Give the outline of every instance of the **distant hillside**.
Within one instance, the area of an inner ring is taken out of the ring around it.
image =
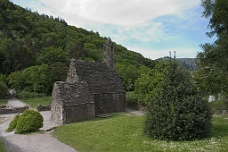
[[[62,19],[42,14],[42,16],[36,12],[32,12],[28,9],[25,9],[12,3],[7,0],[1,0],[0,3],[0,73],[8,75],[12,72],[22,70],[35,65],[47,64],[51,67],[55,66],[60,63],[62,67],[68,67],[69,61],[72,58],[93,61],[97,61],[101,62],[103,58],[103,45],[107,39],[107,38],[100,36],[98,32],[88,31],[84,29],[70,26]],[[126,65],[132,65],[136,67],[139,67],[143,65],[150,67],[154,67],[154,61],[144,57],[140,54],[129,50],[119,44],[115,44],[115,59],[116,63],[120,63]]]
[[[190,70],[196,70],[197,69],[196,60],[195,58],[177,58],[177,59],[179,62],[185,69]]]
[[[198,59],[192,58],[176,58],[176,59],[184,69],[192,71],[197,70],[197,66],[196,61]],[[156,59],[156,61],[163,60],[167,60],[171,58],[167,56],[162,58]]]

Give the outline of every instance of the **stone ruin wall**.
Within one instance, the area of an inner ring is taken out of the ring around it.
[[[125,100],[125,93],[102,93],[98,94],[94,93],[95,94],[92,94],[94,102],[95,102],[95,114],[98,115],[105,114],[109,113],[118,112],[124,111],[125,105],[126,104],[123,104]]]
[[[92,119],[95,117],[94,102],[92,101],[92,97],[89,92],[87,84],[85,82],[81,82],[70,84],[71,83],[61,82],[56,82],[53,89],[52,96],[52,101],[51,110],[52,112],[51,119],[55,121],[56,123],[61,124],[71,123],[81,121]]]

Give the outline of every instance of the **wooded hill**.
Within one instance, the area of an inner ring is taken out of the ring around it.
[[[103,57],[103,45],[107,38],[100,36],[98,32],[88,31],[84,29],[70,26],[62,19],[42,14],[42,16],[36,12],[32,12],[28,9],[25,9],[12,3],[7,0],[0,0],[0,73],[8,75],[12,72],[24,69],[35,65],[46,64],[54,66],[61,66],[59,65],[54,65],[54,63],[63,63],[60,65],[67,68],[71,58],[94,61],[102,61]],[[150,67],[154,67],[154,63],[151,59],[144,58],[141,54],[131,51],[120,45],[115,44],[115,50],[116,54],[115,59],[116,63],[131,64],[137,67],[144,65]],[[58,57],[57,54],[63,57]]]
[[[84,29],[68,25],[64,19],[58,18],[35,12],[31,12],[31,10],[20,7],[7,0],[0,0],[0,81],[4,81],[4,83],[17,90],[17,92],[24,92],[24,94],[30,94],[35,95],[35,93],[42,94],[51,94],[53,83],[57,81],[65,80],[70,61],[73,58],[82,60],[103,62],[103,45],[107,39],[106,37],[101,37],[98,32],[88,31]],[[146,73],[155,67],[158,60],[151,60],[114,42],[115,52],[115,67],[121,79],[124,86],[127,91],[133,91],[134,89],[135,81],[142,75],[142,71]]]

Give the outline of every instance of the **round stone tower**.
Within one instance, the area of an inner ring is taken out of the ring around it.
[[[103,46],[104,46],[104,61],[103,61],[109,68],[113,69],[114,67],[114,46],[110,38],[108,38],[106,42]]]

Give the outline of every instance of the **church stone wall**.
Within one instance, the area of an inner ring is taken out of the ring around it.
[[[124,103],[125,99],[125,93],[102,93],[98,94],[92,94],[94,102],[95,102],[95,113],[96,115],[105,114],[109,113],[116,112],[124,111],[125,105]]]
[[[64,108],[65,110],[65,115],[66,119],[64,119],[64,124],[66,124],[76,122],[84,121],[92,119],[95,117],[95,107],[94,103],[87,103],[83,104],[65,106]]]
[[[94,103],[92,99],[92,97],[88,89],[87,83],[83,82],[79,82],[71,84],[70,83],[62,82],[56,82],[53,89],[52,96],[52,102],[51,109],[52,113],[51,118],[53,120],[57,123],[60,124],[71,123],[91,119],[95,117],[94,107]]]

